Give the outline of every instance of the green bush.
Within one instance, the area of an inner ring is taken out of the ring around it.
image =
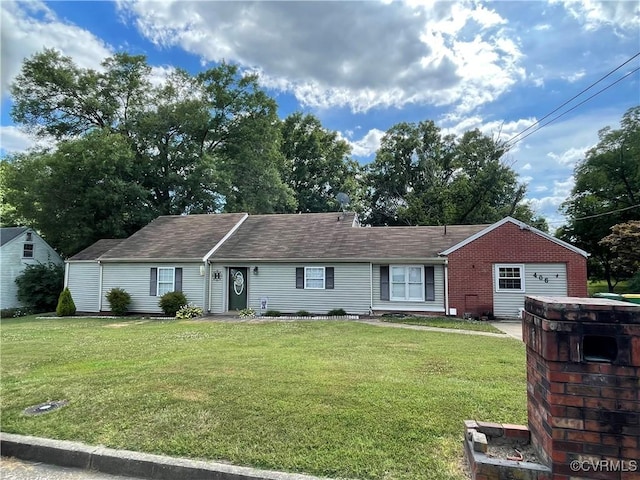
[[[176,316],[177,311],[188,303],[186,296],[181,292],[175,291],[166,293],[160,298],[159,305],[165,314],[174,317]]]
[[[17,307],[13,308],[9,308],[0,310],[0,318],[16,318],[24,316],[30,315],[34,313],[30,308],[26,307]]]
[[[269,317],[279,317],[282,315],[280,311],[274,310],[267,310],[264,314],[264,316]]]
[[[22,274],[15,279],[18,288],[17,293],[18,300],[34,313],[51,312],[55,310],[57,305],[60,294],[63,289],[64,279],[64,270],[63,266],[51,263],[43,264],[39,263],[26,266]]]
[[[348,314],[347,313],[344,309],[340,308],[336,309],[334,309],[330,310],[327,314],[329,316],[345,316]]]
[[[198,317],[203,315],[203,309],[197,306],[190,304],[181,307],[176,313],[176,319],[188,319]]]
[[[312,316],[311,313],[305,310],[298,310],[295,315],[298,316]]]
[[[76,307],[69,289],[66,288],[60,293],[56,309],[56,313],[59,317],[68,316],[73,316],[76,312]]]
[[[106,298],[109,303],[112,313],[118,316],[124,316],[128,311],[129,306],[131,303],[131,298],[130,294],[123,289],[119,288],[113,288],[106,294]]]

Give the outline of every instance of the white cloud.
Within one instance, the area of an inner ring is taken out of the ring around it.
[[[583,68],[581,71],[575,72],[571,74],[560,77],[566,80],[570,83],[574,83],[583,78],[586,74],[585,70]]]
[[[567,165],[574,166],[579,160],[583,159],[586,151],[591,148],[592,145],[579,148],[575,148],[573,147],[559,154],[552,152],[548,152],[547,156],[562,165]]]
[[[551,3],[559,3],[563,5],[566,10],[588,30],[596,30],[604,26],[610,26],[616,29],[630,30],[632,35],[637,35],[637,28],[640,27],[640,4],[636,1],[618,1],[584,0],[551,0]]]
[[[532,167],[530,163],[528,163],[524,165],[521,169],[523,171],[527,171],[532,169]]]
[[[293,93],[302,105],[317,108],[346,107],[355,112],[363,112],[372,108],[395,107],[411,104],[451,105],[461,112],[468,112],[480,105],[495,100],[526,74],[519,64],[522,56],[516,40],[511,38],[504,27],[507,22],[496,11],[474,2],[453,3],[313,2],[191,2],[181,1],[147,2],[132,0],[119,0],[118,5],[123,16],[136,25],[141,34],[160,46],[178,46],[201,57],[203,62],[226,60],[239,63],[245,68],[259,72],[264,86]]]
[[[34,147],[49,147],[53,146],[55,142],[51,139],[44,138],[36,139],[25,131],[15,126],[0,126],[0,153],[3,155],[22,152]]]
[[[341,137],[349,143],[352,149],[352,155],[359,157],[368,157],[374,155],[380,146],[381,140],[385,133],[386,132],[374,128],[369,131],[359,140],[354,141],[349,139],[351,137]]]
[[[1,2],[0,15],[2,24],[1,35],[1,47],[2,71],[0,79],[3,97],[8,93],[10,84],[19,72],[24,59],[45,48],[54,48],[71,57],[80,67],[89,68],[100,68],[100,62],[112,53],[109,46],[86,30],[61,20],[41,1],[17,2],[9,0]]]

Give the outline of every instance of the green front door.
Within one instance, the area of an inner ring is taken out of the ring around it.
[[[229,268],[229,283],[228,287],[229,297],[229,310],[241,310],[247,308],[247,267],[237,268],[233,268]]]

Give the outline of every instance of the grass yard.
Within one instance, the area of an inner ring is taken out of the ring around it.
[[[95,319],[38,319],[26,317],[1,321],[1,422],[3,431],[68,440],[168,455],[227,461],[236,464],[326,476],[368,479],[463,479],[461,470],[463,419],[471,419],[526,424],[525,352],[523,344],[512,339],[382,328],[354,322],[329,321],[245,323]],[[23,408],[46,401],[67,399],[70,403],[58,411],[35,417],[23,416]]]
[[[606,280],[590,280],[587,285],[588,291],[589,296],[592,296],[596,293],[604,293],[608,292],[608,286]],[[622,294],[623,293],[632,293],[629,285],[629,281],[619,281],[614,288],[614,293]]]
[[[467,320],[432,317],[411,317],[403,318],[383,317],[382,320],[389,323],[396,323],[443,328],[478,331],[502,334],[504,333],[489,323],[481,321]]]

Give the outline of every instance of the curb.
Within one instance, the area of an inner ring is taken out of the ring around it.
[[[125,450],[118,450],[100,446],[91,446],[83,443],[11,434],[0,432],[0,455],[9,457],[55,465],[96,471],[114,475],[129,476],[159,480],[173,480],[179,478],[187,478],[191,480],[328,480],[324,478],[302,474],[296,474],[264,470],[221,463],[164,456]]]

